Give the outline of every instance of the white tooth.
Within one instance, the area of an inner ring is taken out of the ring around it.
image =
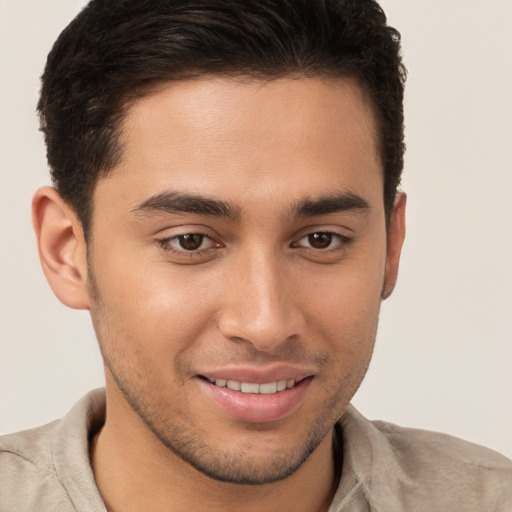
[[[267,383],[261,384],[259,386],[259,393],[264,394],[273,394],[277,392],[277,382],[269,382],[271,383]]]
[[[277,381],[277,391],[282,391],[286,389],[287,387],[287,381],[283,380],[281,381]]]
[[[258,393],[259,391],[259,385],[256,383],[242,383],[241,386],[241,391],[244,393]]]
[[[237,391],[240,391],[241,387],[241,386],[240,382],[235,381],[231,380],[227,380],[226,385],[229,389]]]
[[[226,386],[226,382],[228,382],[224,379],[216,379],[215,381],[215,385],[217,386],[224,387]]]
[[[293,379],[289,380],[286,381],[286,386],[287,388],[291,388],[294,387],[295,383],[295,380]]]

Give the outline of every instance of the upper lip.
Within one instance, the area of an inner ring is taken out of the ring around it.
[[[241,382],[262,384],[276,381],[291,380],[300,381],[307,377],[314,375],[315,372],[310,369],[303,368],[291,365],[276,365],[264,367],[239,366],[235,367],[227,367],[220,369],[215,369],[202,372],[199,375],[210,380],[215,380],[219,379],[226,380],[231,380]]]

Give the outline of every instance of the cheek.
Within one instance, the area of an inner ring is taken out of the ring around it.
[[[344,367],[344,373],[351,373],[353,368],[357,373],[359,367],[365,367],[372,353],[376,335],[380,305],[379,291],[376,289],[372,297],[363,297],[356,294],[335,298],[328,309],[324,307],[323,320],[318,328],[323,334],[324,339],[329,340],[332,352],[337,362],[336,365]]]
[[[92,311],[102,344],[108,349],[130,353],[139,358],[143,356],[158,365],[160,361],[167,360],[194,345],[201,333],[212,321],[215,301],[211,287],[197,288],[197,279],[188,279],[186,270],[170,272],[169,265],[164,264],[145,268],[119,258],[114,261],[103,261],[103,266],[95,269],[96,286],[98,291],[98,305]]]
[[[313,280],[307,290],[307,305],[302,306],[307,315],[306,321],[312,332],[316,334],[328,344],[328,349],[336,361],[335,366],[342,369],[343,375],[364,373],[372,353],[376,335],[384,275],[384,256],[379,258],[360,260],[364,263],[345,269],[340,268],[338,272],[332,272],[327,276]]]
[[[373,352],[377,330],[380,306],[379,289],[374,287],[371,297],[360,294],[343,295],[333,298],[333,306],[329,312],[329,318],[325,320],[319,329],[323,329],[323,338],[329,340],[329,351],[331,358],[330,372],[326,373],[324,388],[337,391],[333,394],[337,397],[337,402],[332,404],[333,409],[339,416],[358,389],[368,369]]]

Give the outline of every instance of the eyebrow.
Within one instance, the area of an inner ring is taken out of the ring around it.
[[[232,220],[238,220],[241,216],[240,208],[225,202],[198,195],[188,194],[176,192],[165,192],[151,197],[132,210],[135,213],[148,214],[160,212],[165,213],[188,213],[211,216],[222,217]]]
[[[365,199],[351,192],[342,192],[344,193],[324,196],[314,200],[308,198],[296,204],[292,210],[293,217],[310,217],[335,213],[353,210],[357,210],[370,211],[370,205]]]
[[[241,217],[241,207],[222,201],[198,195],[175,192],[165,192],[150,197],[131,211],[137,214],[168,213],[187,213],[225,218],[229,220],[238,221]],[[344,192],[337,194],[329,195],[314,199],[307,198],[294,205],[291,210],[291,216],[295,218],[301,218],[317,216],[353,210],[370,210],[370,204],[361,197],[351,192]]]

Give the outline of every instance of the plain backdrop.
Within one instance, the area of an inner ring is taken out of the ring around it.
[[[375,355],[366,379],[353,402],[368,417],[445,432],[486,445],[512,457],[512,77],[512,2],[508,0],[387,0],[382,2],[391,23],[402,32],[405,62],[409,70],[406,99],[407,151],[403,188],[408,194],[408,235],[404,249],[399,283],[393,296],[383,305]],[[86,391],[103,384],[101,359],[87,312],[69,310],[55,299],[40,269],[30,218],[30,199],[36,187],[49,183],[44,147],[35,113],[40,77],[47,53],[59,33],[85,2],[76,0],[0,0],[0,432],[5,433],[34,426],[62,416]]]

